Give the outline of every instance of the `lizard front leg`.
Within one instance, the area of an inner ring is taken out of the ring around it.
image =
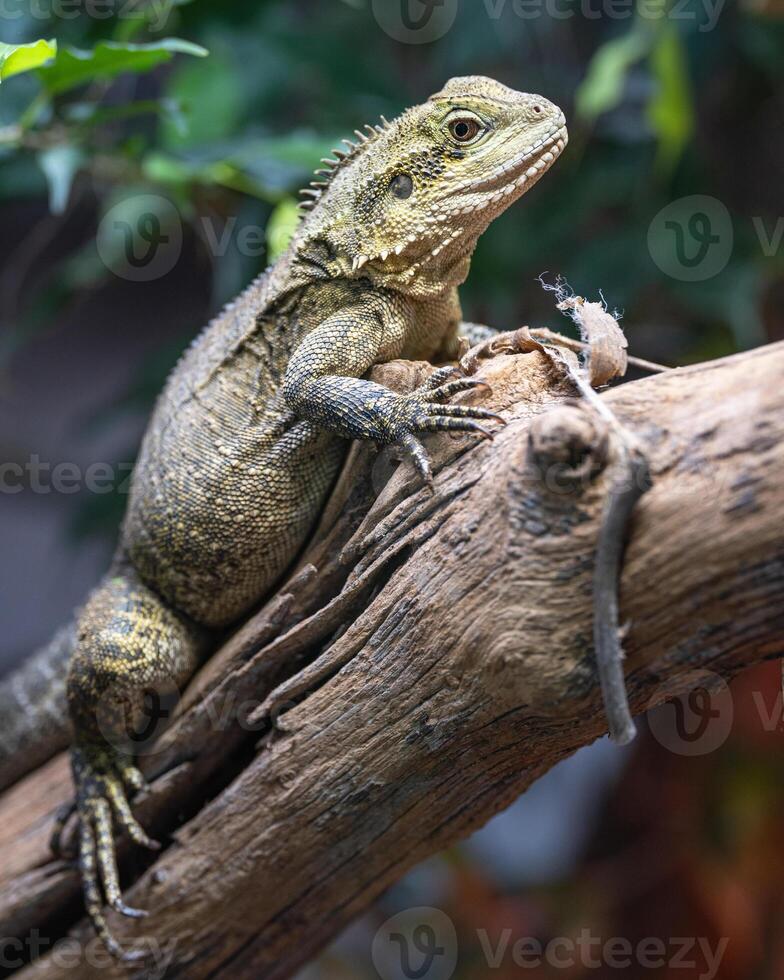
[[[137,917],[145,913],[125,905],[121,898],[113,829],[125,830],[133,841],[143,846],[158,848],[133,816],[127,798],[145,784],[133,760],[131,727],[146,690],[185,679],[196,667],[199,651],[199,633],[138,580],[130,568],[110,574],[92,595],[79,620],[77,646],[71,662],[67,685],[68,704],[75,735],[71,758],[79,822],[78,859],[87,913],[96,931],[113,955],[132,960],[140,954],[124,953],[110,931],[103,912],[104,901],[122,914]],[[52,844],[59,849],[57,837]]]
[[[473,406],[446,404],[455,392],[479,386],[480,382],[466,377],[448,381],[456,371],[450,367],[440,369],[423,385],[410,394],[400,395],[380,385],[361,378],[374,364],[399,352],[405,328],[393,306],[375,301],[350,307],[326,319],[308,335],[293,354],[284,379],[283,389],[286,400],[298,415],[345,437],[396,445],[411,458],[425,481],[432,482],[429,460],[417,434],[435,431],[456,431],[477,432],[487,437],[493,434],[481,423],[489,420],[504,421],[501,417],[485,409]],[[390,344],[390,335],[401,337],[400,345]]]

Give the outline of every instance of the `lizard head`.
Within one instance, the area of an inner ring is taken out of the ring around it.
[[[318,173],[326,179],[308,189],[310,214],[301,226],[306,238],[327,240],[331,253],[340,256],[343,270],[353,276],[372,275],[380,280],[462,279],[476,241],[491,221],[540,179],[562,151],[568,139],[562,110],[540,96],[517,92],[491,79],[476,76],[452,79],[424,104],[408,110],[395,120],[357,133],[359,143],[346,142],[347,151],[336,151],[336,159],[325,161],[328,169]]]

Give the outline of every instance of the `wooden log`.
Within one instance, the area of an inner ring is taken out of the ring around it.
[[[407,463],[390,475],[386,455],[358,452],[299,571],[215,658],[189,690],[181,716],[145,763],[148,771],[164,770],[138,811],[157,833],[192,813],[166,849],[129,890],[129,902],[151,911],[147,920],[112,918],[118,937],[170,959],[167,975],[197,978],[218,975],[279,980],[290,976],[412,865],[472,832],[510,803],[549,767],[605,731],[592,644],[592,578],[597,537],[613,464],[578,481],[564,481],[530,449],[545,415],[575,396],[540,352],[485,361],[479,370],[493,388],[482,400],[509,420],[492,444],[442,435],[428,442],[436,471],[435,493],[421,487]],[[728,677],[749,664],[781,655],[784,612],[784,344],[609,389],[601,398],[647,448],[654,484],[635,514],[622,577],[621,621],[626,623],[627,679],[632,707],[638,713],[674,694],[698,666]],[[74,871],[49,860],[44,846],[49,814],[68,793],[62,758],[33,774],[1,797],[0,935],[26,938],[36,928],[53,944],[80,911]],[[19,976],[127,977],[129,968],[109,963],[83,923],[74,929],[72,944],[42,956]],[[278,731],[263,733],[260,705],[280,682],[285,686],[266,706],[291,702]],[[379,379],[411,388],[428,368],[400,363],[379,370]]]

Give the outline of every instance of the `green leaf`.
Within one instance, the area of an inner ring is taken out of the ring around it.
[[[242,77],[236,64],[214,53],[208,60],[181,63],[167,80],[166,94],[177,101],[182,108],[187,124],[184,130],[179,126],[164,122],[161,128],[163,146],[168,149],[176,149],[214,143],[236,133],[245,108],[247,95]]]
[[[0,82],[11,76],[38,68],[56,56],[57,52],[57,43],[55,39],[48,40],[40,39],[26,44],[17,45],[0,42]]]
[[[585,78],[578,88],[576,95],[576,107],[578,115],[584,119],[591,120],[616,106],[622,97],[623,89],[629,69],[647,54],[652,40],[647,32],[636,29],[623,36],[607,42],[598,49],[591,60]]]
[[[266,232],[268,251],[268,258],[270,262],[274,261],[285,252],[301,218],[301,214],[296,200],[286,197],[273,210],[267,223]]]
[[[677,30],[672,25],[668,25],[660,32],[650,57],[650,67],[658,86],[656,94],[648,106],[648,118],[658,138],[658,166],[668,170],[677,162],[693,133],[694,121],[691,92],[682,40]]]
[[[54,214],[60,214],[65,211],[68,201],[73,180],[85,160],[85,156],[81,148],[71,145],[60,145],[40,152],[37,157],[38,163],[46,177],[49,190],[49,203],[50,211]]]
[[[105,41],[99,42],[91,51],[74,48],[60,48],[54,63],[39,70],[40,77],[49,93],[56,94],[96,79],[108,79],[127,71],[139,73],[146,72],[163,62],[170,60],[176,52],[202,57],[208,54],[207,49],[179,38],[167,38],[156,42],[144,44],[121,43]]]

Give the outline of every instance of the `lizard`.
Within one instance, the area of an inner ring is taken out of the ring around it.
[[[123,903],[114,844],[114,830],[124,830],[136,844],[158,848],[134,816],[129,801],[145,782],[123,739],[127,717],[138,710],[144,690],[169,682],[183,684],[216,643],[214,638],[258,604],[287,570],[307,540],[353,439],[395,446],[427,483],[433,480],[422,434],[445,431],[492,436],[488,424],[505,420],[476,404],[454,404],[451,397],[482,385],[446,363],[412,394],[400,395],[365,378],[373,365],[401,357],[443,363],[456,360],[463,336],[489,329],[463,324],[458,289],[467,276],[477,240],[490,223],[539,180],[561,153],[568,139],[563,111],[541,96],[518,92],[488,77],[453,77],[424,103],[361,131],[323,164],[305,195],[301,218],[286,252],[208,325],[178,362],[155,406],[134,469],[127,508],[113,564],[72,625],[36,661],[61,679],[64,662],[69,661],[66,682],[59,681],[74,734],[70,753],[78,822],[77,847],[86,914],[113,955],[132,960],[139,951],[124,951],[108,928],[105,906],[134,917],[145,913]],[[17,742],[37,725],[34,709],[12,733]],[[33,685],[51,721],[57,706]]]

